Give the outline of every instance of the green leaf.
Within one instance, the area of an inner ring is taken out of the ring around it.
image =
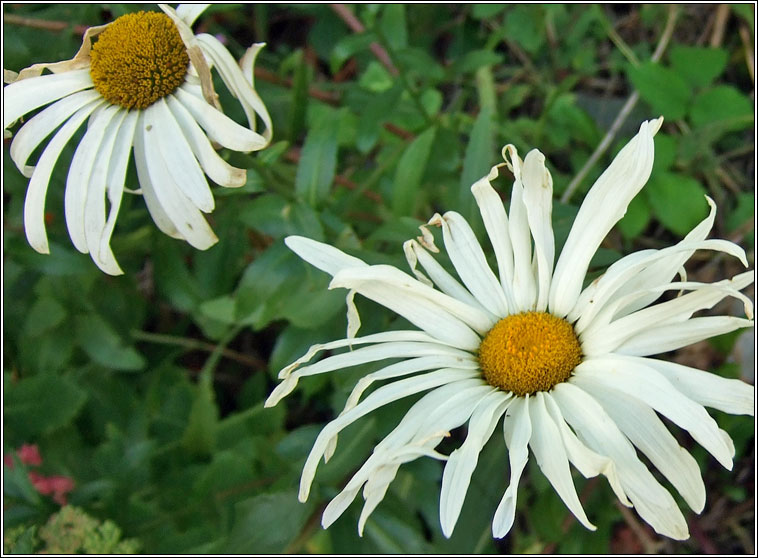
[[[653,168],[653,174],[665,171],[672,167],[676,159],[677,152],[679,141],[677,137],[671,136],[663,132],[659,132],[654,137],[655,150]]]
[[[286,318],[299,327],[314,327],[324,322],[343,309],[344,292],[331,291],[327,290],[328,276],[304,263],[281,242],[271,246],[248,267],[243,276],[236,292],[238,319],[242,323],[249,323],[256,329],[263,327],[273,320],[279,318]]]
[[[542,45],[544,41],[545,33],[538,29],[538,24],[542,19],[540,5],[518,5],[510,7],[505,17],[505,22],[506,36],[515,41],[528,52],[535,53]]]
[[[294,234],[303,235],[316,240],[323,240],[324,233],[318,215],[311,206],[299,201],[291,202],[278,194],[266,193],[246,203],[241,209],[239,216],[240,221],[251,228],[274,238],[279,238]]]
[[[665,172],[652,176],[644,191],[652,208],[654,215],[671,231],[678,235],[683,236],[690,232],[708,213],[708,207],[705,197],[706,191],[699,182],[688,176],[669,172]]]
[[[477,19],[486,19],[491,18],[496,15],[500,13],[506,9],[508,5],[502,4],[474,4],[472,11],[472,16]]]
[[[48,296],[42,296],[34,302],[28,314],[24,324],[24,333],[32,337],[37,336],[55,327],[61,323],[67,314],[66,309],[58,302],[54,299]]]
[[[746,128],[752,124],[753,104],[746,96],[734,87],[726,85],[719,85],[697,95],[690,111],[690,118],[694,126],[698,127],[721,121],[735,120],[735,125],[731,129],[736,130]]]
[[[303,526],[310,512],[311,505],[304,505],[298,501],[296,490],[285,491],[259,495],[236,504],[234,514],[236,520],[231,530],[223,552],[234,554],[265,554],[282,553],[298,534]]]
[[[469,51],[454,61],[450,66],[449,71],[451,75],[456,76],[462,74],[474,72],[481,67],[503,63],[503,56],[489,50],[483,49]]]
[[[642,196],[636,196],[630,203],[624,216],[617,224],[618,227],[623,236],[628,239],[634,239],[646,229],[651,217],[651,212],[649,207],[645,200]]]
[[[495,149],[494,136],[495,115],[491,110],[484,108],[480,112],[475,121],[465,153],[462,173],[460,182],[459,201],[462,215],[469,218],[473,204],[470,188],[476,181],[486,175],[491,168]]]
[[[331,111],[321,113],[317,121],[312,123],[310,130],[306,137],[296,175],[295,186],[296,193],[311,206],[316,207],[328,197],[334,177],[337,159],[337,133],[339,121],[338,113]]]
[[[78,413],[87,399],[87,393],[70,379],[52,374],[41,374],[28,378],[23,378],[16,382],[5,382],[5,400],[4,411],[6,431],[23,440],[32,440],[39,436],[69,424]]]
[[[737,203],[733,210],[729,212],[725,223],[727,231],[731,233],[748,223],[753,222],[755,218],[755,193],[741,192],[737,197]],[[745,233],[744,240],[746,248],[754,243],[754,230],[750,228]],[[742,245],[742,242],[737,243]]]
[[[288,130],[287,138],[290,143],[295,143],[301,133],[305,127],[307,109],[309,98],[309,75],[307,63],[301,49],[296,52],[297,58],[297,62],[294,73],[291,98],[292,98],[287,131]]]
[[[361,105],[357,130],[356,146],[361,153],[366,153],[376,144],[382,124],[390,118],[399,101],[404,90],[402,83],[398,82],[394,87],[377,95],[373,95],[369,103]]]
[[[401,4],[385,4],[379,21],[379,27],[384,37],[392,50],[398,50],[406,47],[408,41],[406,24],[405,5]]]
[[[751,33],[755,32],[754,28],[755,24],[755,4],[746,3],[744,4],[729,4],[732,11],[738,15],[749,25]]]
[[[190,412],[187,426],[182,437],[182,445],[191,453],[197,455],[211,455],[215,447],[216,442],[219,414],[212,387],[209,383],[200,383],[196,386],[195,397]]]
[[[693,86],[698,87],[707,86],[723,72],[726,66],[728,55],[727,51],[721,48],[711,48],[694,46],[674,45],[669,54],[673,70]]]
[[[396,216],[413,215],[422,178],[430,155],[436,132],[436,127],[431,127],[415,138],[404,152],[399,161],[395,175],[393,193],[393,212]]]
[[[685,116],[692,94],[692,88],[675,71],[652,62],[645,62],[637,67],[629,66],[627,74],[642,98],[651,106],[656,113],[660,113],[667,119],[679,119]]]
[[[144,369],[145,361],[141,354],[132,347],[126,346],[121,338],[103,318],[95,314],[76,316],[75,325],[77,341],[82,348],[93,361],[109,369],[129,371]]]
[[[333,74],[337,72],[345,61],[357,53],[368,49],[370,44],[376,40],[376,36],[372,33],[364,33],[360,34],[349,35],[337,41],[334,45],[330,54],[329,59],[330,69]]]
[[[372,60],[368,65],[366,69],[361,76],[358,83],[365,89],[374,93],[379,93],[390,89],[394,83],[394,79],[384,67],[376,61]]]
[[[199,308],[200,312],[206,317],[224,324],[231,324],[235,323],[236,313],[236,299],[230,296],[226,295],[201,303]]]

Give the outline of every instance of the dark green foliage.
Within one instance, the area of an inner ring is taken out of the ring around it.
[[[437,211],[457,210],[484,232],[469,186],[500,161],[501,146],[513,142],[523,158],[532,147],[544,151],[559,197],[604,136],[626,99],[636,90],[642,98],[609,148],[567,204],[554,201],[553,218],[558,250],[564,242],[584,193],[643,120],[664,115],[652,178],[593,260],[591,273],[598,274],[623,253],[675,243],[707,214],[706,193],[719,204],[713,238],[730,238],[748,250],[752,268],[754,203],[754,91],[745,56],[754,42],[751,5],[731,6],[719,44],[709,46],[717,19],[714,5],[682,5],[669,47],[659,63],[649,61],[669,17],[665,5],[360,4],[347,6],[366,29],[355,33],[330,5],[215,5],[199,18],[194,30],[222,36],[237,59],[252,42],[268,41],[257,62],[256,88],[274,119],[274,143],[266,150],[248,155],[220,151],[231,164],[248,169],[248,182],[240,189],[213,188],[217,208],[208,218],[220,242],[204,253],[159,233],[139,196],[126,195],[112,244],[126,275],[108,278],[70,245],[64,221],[63,194],[72,148],[65,151],[51,179],[46,206],[51,255],[39,255],[26,244],[23,227],[24,180],[4,148],[4,454],[26,443],[39,445],[45,474],[69,476],[76,484],[68,499],[99,525],[114,525],[144,553],[601,553],[746,553],[752,530],[752,421],[716,413],[722,427],[736,440],[735,474],[723,472],[683,434],[679,440],[696,455],[707,480],[708,504],[702,517],[684,511],[700,535],[683,543],[664,541],[648,529],[641,540],[625,521],[605,480],[575,479],[588,516],[599,528],[594,534],[580,527],[532,460],[521,483],[515,528],[502,542],[491,539],[491,519],[508,481],[507,454],[499,428],[483,451],[455,532],[446,540],[439,527],[439,489],[443,464],[425,457],[403,466],[359,539],[356,502],[328,531],[320,529],[320,512],[412,403],[402,401],[363,419],[342,433],[335,457],[320,466],[309,502],[297,502],[297,487],[303,463],[321,426],[339,413],[353,385],[371,366],[303,379],[295,392],[272,410],[262,407],[281,369],[315,344],[345,336],[345,290],[328,291],[329,276],[299,260],[282,242],[290,234],[322,240],[372,263],[386,263],[407,269],[400,245]],[[4,5],[4,65],[9,70],[73,57],[83,29],[149,6],[57,3]],[[34,490],[19,460],[4,472],[4,522],[16,552],[30,552],[58,505]],[[700,353],[683,355],[693,365],[737,376],[732,339],[720,339]],[[357,296],[364,334],[405,326],[392,313]],[[742,271],[738,262],[694,260],[690,280],[722,279]],[[221,105],[240,121],[245,117],[220,84]],[[512,178],[504,169],[495,185],[507,203]],[[463,428],[442,444],[449,453],[466,435]],[[137,188],[136,173],[130,168],[127,187]]]

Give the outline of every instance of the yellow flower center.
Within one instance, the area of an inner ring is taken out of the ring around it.
[[[503,318],[486,335],[479,348],[479,361],[485,380],[491,385],[520,396],[547,390],[568,379],[574,369],[581,361],[581,348],[573,327],[566,321],[546,312],[525,312]]]
[[[118,17],[98,37],[91,50],[91,76],[96,90],[109,102],[130,109],[134,108],[145,109],[157,100],[170,94],[183,82],[189,62],[189,56],[178,30],[170,18],[163,13],[141,12]]]

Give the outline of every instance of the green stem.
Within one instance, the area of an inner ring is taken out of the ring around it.
[[[218,345],[201,341],[197,339],[171,335],[167,334],[154,333],[138,330],[132,330],[130,333],[132,338],[138,341],[175,346],[185,348],[189,351],[194,351],[213,352],[218,349]],[[244,354],[224,347],[222,347],[222,356],[259,370],[266,369],[266,364],[262,359]]]

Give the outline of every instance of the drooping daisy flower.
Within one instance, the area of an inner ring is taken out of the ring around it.
[[[587,478],[603,474],[622,504],[630,506],[659,533],[675,539],[688,538],[688,527],[672,495],[655,478],[637,453],[644,454],[697,513],[705,506],[705,488],[695,459],[680,446],[658,414],[684,429],[725,467],[731,469],[735,446],[705,410],[705,406],[735,414],[753,415],[753,389],[746,383],[652,357],[710,337],[753,325],[751,301],[739,291],[753,282],[753,271],[711,284],[685,280],[682,266],[697,249],[725,252],[748,266],[743,250],[729,241],[705,239],[713,225],[716,207],[709,198],[710,215],[674,247],[636,252],[617,261],[601,277],[582,288],[592,255],[650,176],[654,152],[653,137],[663,120],[646,121],[587,194],[556,264],[551,220],[552,180],[542,153],[533,149],[522,162],[514,146],[504,147],[503,162],[471,187],[498,263],[494,273],[469,224],[456,212],[433,216],[418,239],[403,244],[414,277],[390,265],[370,265],[333,247],[302,237],[287,237],[286,244],[304,260],[333,276],[330,288],[348,288],[348,338],[316,346],[279,373],[280,382],[265,404],[272,407],[294,389],[300,378],[387,359],[394,361],[358,381],[341,414],[322,429],[304,465],[298,499],[306,501],[321,456],[327,461],[335,451],[339,431],[379,407],[408,396],[424,393],[325,510],[321,521],[326,528],[342,514],[362,488],[365,502],[358,524],[360,533],[402,464],[424,455],[446,461],[441,485],[440,518],[443,534],[452,535],[480,452],[501,421],[510,461],[510,483],[494,513],[493,536],[503,538],[513,525],[519,481],[530,453],[568,508],[585,527],[594,529],[576,494],[569,463]],[[356,292],[387,307],[419,328],[354,337],[361,323],[352,299]],[[742,300],[748,319],[726,316],[692,317],[696,311],[709,308],[727,296]],[[515,177],[508,215],[490,183],[506,165]],[[459,278],[452,275],[431,255],[438,251],[428,226],[441,226],[445,247]],[[447,457],[434,450],[449,431],[467,423],[466,440]],[[305,366],[317,353],[343,348],[352,349]],[[380,379],[390,381],[361,400],[364,390]],[[668,290],[687,294],[655,303]]]
[[[272,128],[267,109],[254,89],[253,66],[263,42],[249,48],[238,65],[219,40],[208,34],[194,35],[190,27],[207,5],[160,6],[164,13],[142,12],[125,15],[108,24],[87,29],[79,52],[71,60],[33,65],[17,74],[5,70],[3,129],[6,136],[8,127],[27,113],[49,104],[19,129],[10,147],[11,158],[22,173],[30,178],[24,208],[25,231],[29,243],[39,253],[50,253],[44,222],[44,203],[51,174],[63,148],[85,121],[89,123],[68,168],[64,200],[66,222],[73,245],[82,253],[89,253],[97,266],[110,275],[122,273],[109,245],[121,203],[128,161],[133,148],[140,189],[148,209],[159,230],[204,251],[218,241],[202,214],[214,210],[214,199],[205,176],[223,187],[240,187],[246,182],[246,171],[231,166],[216,153],[212,142],[236,151],[247,152],[263,149],[270,141]],[[221,112],[209,70],[215,67],[226,86],[242,105],[250,127],[240,125]],[[57,129],[34,166],[28,164],[31,154]],[[256,114],[266,127],[262,135],[255,131]],[[45,68],[54,73],[41,75]]]

